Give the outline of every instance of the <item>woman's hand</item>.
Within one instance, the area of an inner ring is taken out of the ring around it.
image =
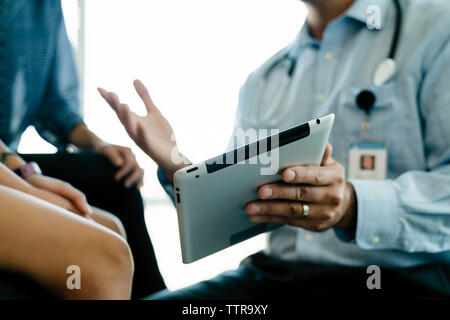
[[[29,194],[36,197],[53,204],[57,206],[72,212],[76,214],[86,218],[90,218],[90,216],[81,211],[70,201],[65,198],[47,190],[35,187],[33,187]]]
[[[86,217],[93,212],[86,199],[85,195],[80,191],[75,188],[68,183],[57,179],[41,175],[32,175],[25,180],[33,186],[31,193],[32,195],[47,201],[65,209]]]
[[[324,231],[333,227],[353,230],[356,226],[356,217],[357,213],[355,193],[352,184],[346,181],[345,172],[343,166],[331,158],[331,145],[327,144],[321,166],[298,166],[285,169],[282,174],[283,182],[268,184],[259,188],[259,195],[262,200],[249,203],[246,208],[251,220],[255,222],[263,222],[285,224],[299,227],[313,231]],[[307,204],[310,209],[307,217],[303,219],[303,204]]]
[[[140,116],[130,110],[127,104],[121,103],[118,97],[115,93],[107,91],[101,88],[98,89],[99,92],[116,113],[119,119],[134,142],[161,167],[170,179],[175,171],[189,163],[186,158],[179,153],[176,142],[173,130],[168,122],[154,104],[145,86],[138,80],[134,80],[134,86],[138,94],[144,103],[147,113],[145,116]]]

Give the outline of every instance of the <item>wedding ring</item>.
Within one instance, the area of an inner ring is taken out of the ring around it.
[[[302,205],[303,209],[303,214],[301,218],[304,219],[306,219],[308,217],[309,213],[309,205],[305,204]]]

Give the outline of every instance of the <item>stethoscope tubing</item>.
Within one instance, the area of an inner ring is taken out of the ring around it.
[[[270,118],[274,115],[276,111],[283,101],[286,96],[298,61],[298,57],[291,57],[292,47],[291,50],[285,54],[271,65],[267,69],[264,73],[261,80],[258,85],[253,102],[251,105],[251,113],[249,121],[243,117],[242,120],[246,121],[255,126],[260,126],[269,122]],[[269,107],[260,118],[258,106],[261,106],[262,100],[270,75],[276,67],[284,61],[288,61],[290,65],[286,72],[286,76],[283,80],[278,91]],[[396,24],[392,41],[387,60],[391,60],[393,63],[396,54],[401,30],[402,20],[402,11],[399,0],[393,0],[396,7]]]

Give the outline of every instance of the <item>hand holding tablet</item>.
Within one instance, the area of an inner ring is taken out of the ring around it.
[[[258,190],[263,185],[274,184],[281,180],[288,180],[289,171],[283,169],[294,167],[298,174],[301,166],[319,166],[322,161],[331,161],[329,156],[331,150],[324,154],[334,119],[334,114],[330,114],[260,140],[201,163],[178,170],[174,176],[174,181],[183,263],[192,262],[257,235],[274,229],[291,221],[293,217],[284,217],[283,213],[302,214],[294,219],[303,217],[305,206],[299,202],[295,205],[300,209],[296,212],[286,209],[281,201],[259,204],[260,211],[251,216],[258,217],[259,221],[251,221],[246,209],[255,204],[248,204],[259,199],[258,192],[263,193],[265,188]],[[279,199],[290,196],[281,193],[289,189],[274,188],[279,194],[272,193],[269,198]],[[312,219],[307,223],[316,223],[321,220]],[[297,176],[291,181],[296,182],[301,176]],[[311,206],[315,211],[317,206]],[[305,180],[304,183],[313,182]],[[326,181],[320,181],[325,185]]]

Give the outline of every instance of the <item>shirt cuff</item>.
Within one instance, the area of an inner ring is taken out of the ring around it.
[[[355,238],[356,244],[363,249],[391,249],[396,248],[398,243],[400,230],[399,213],[399,206],[395,187],[391,180],[349,180],[352,184],[354,188],[357,200],[357,222]]]

